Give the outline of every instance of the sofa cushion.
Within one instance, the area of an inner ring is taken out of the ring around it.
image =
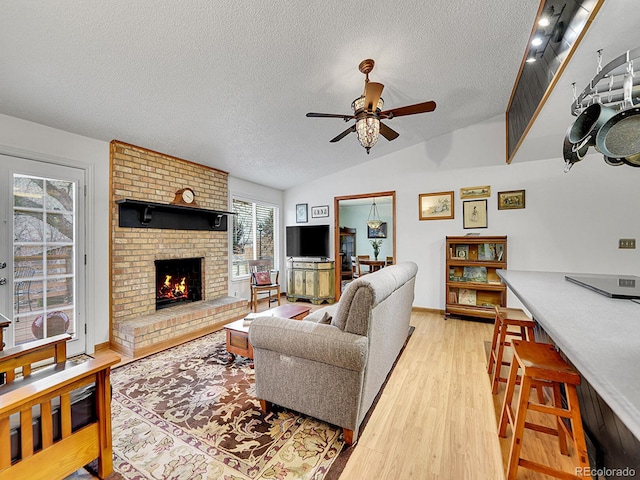
[[[326,306],[313,311],[304,317],[303,321],[309,321],[313,322],[318,323],[324,318],[329,320],[329,324],[335,313],[338,307],[338,303],[334,303],[336,304]]]

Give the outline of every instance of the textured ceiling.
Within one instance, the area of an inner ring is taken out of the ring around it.
[[[275,0],[244,2],[121,0],[98,2],[82,0],[0,1],[0,112],[104,141],[116,139],[225,170],[240,178],[281,189],[372,159],[503,113],[504,114],[539,4],[538,0],[370,1],[366,3],[329,0],[314,2]],[[401,135],[393,143],[381,138],[368,157],[353,134],[333,145],[328,141],[347,127],[340,119],[307,119],[305,112],[350,113],[350,102],[362,93],[364,76],[356,68],[363,58],[376,59],[371,79],[383,83],[386,109],[435,99],[438,108],[432,113],[393,119],[387,123]]]

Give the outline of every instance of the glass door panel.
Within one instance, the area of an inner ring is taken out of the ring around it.
[[[69,355],[85,352],[84,323],[84,269],[77,266],[84,250],[83,238],[77,234],[84,231],[83,212],[84,171],[80,169],[9,157],[0,156],[0,182],[10,188],[3,189],[3,202],[6,206],[4,213],[8,221],[2,235],[3,241],[0,247],[0,259],[6,261],[7,269],[0,272],[7,279],[5,288],[0,290],[0,312],[11,318],[12,323],[5,331],[6,348],[68,332],[73,337],[67,347]]]

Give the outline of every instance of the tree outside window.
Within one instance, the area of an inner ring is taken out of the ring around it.
[[[276,263],[277,230],[275,224],[277,216],[277,207],[267,204],[259,203],[238,199],[233,199],[233,209],[234,213],[232,237],[232,255],[233,259],[232,272],[233,278],[249,275],[248,260],[271,260],[272,269]]]

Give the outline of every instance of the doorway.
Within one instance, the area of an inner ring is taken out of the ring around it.
[[[67,345],[68,354],[73,355],[85,352],[84,297],[84,262],[80,261],[84,246],[84,170],[76,168],[1,155],[0,184],[4,186],[2,196],[4,227],[1,232],[0,259],[2,283],[0,287],[0,312],[12,321],[5,333],[5,342],[7,347],[27,344],[36,340],[66,333],[73,337]]]
[[[376,256],[372,242],[378,243],[378,260],[386,262],[396,262],[396,210],[395,191],[381,192],[334,197],[335,227],[334,247],[336,268],[335,282],[336,302],[340,297],[343,286],[353,279],[354,267],[351,257],[356,257],[360,255],[368,255],[372,259]],[[367,222],[375,211],[383,224],[378,228],[373,229],[368,226]]]

